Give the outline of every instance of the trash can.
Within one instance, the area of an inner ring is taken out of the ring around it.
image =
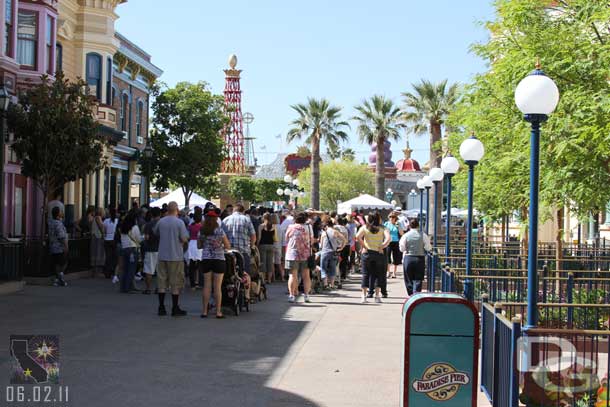
[[[413,295],[405,302],[402,313],[403,327],[403,363],[401,386],[401,407],[427,407],[432,406],[455,407],[477,406],[478,391],[479,321],[478,313],[474,306],[463,297],[455,294],[426,294]]]

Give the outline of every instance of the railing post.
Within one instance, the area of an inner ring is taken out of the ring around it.
[[[517,316],[512,318],[511,353],[510,378],[510,387],[511,391],[510,396],[510,407],[519,407],[519,374],[517,369],[519,361],[518,346],[518,341],[521,336],[521,317]]]
[[[485,336],[486,328],[486,320],[484,315],[485,311],[485,307],[484,305],[488,303],[489,299],[488,293],[481,296],[480,308],[481,316],[481,366],[480,370],[481,372],[480,389],[483,390],[483,378],[487,376],[485,376],[486,371],[485,368],[486,364],[485,361],[488,356],[485,351],[487,343],[486,342],[486,334]]]
[[[541,270],[540,272],[541,274],[540,281],[542,281],[542,302],[546,303],[547,301],[547,281],[545,277],[549,276],[548,275],[548,265],[546,261],[545,261],[544,265]]]
[[[449,292],[453,293],[456,292],[455,285],[455,274],[453,271],[449,270]]]
[[[568,273],[568,286],[566,289],[567,293],[566,294],[566,300],[568,304],[574,304],[574,273]],[[568,328],[571,329],[574,322],[574,308],[568,306]]]
[[[498,383],[499,375],[496,370],[499,364],[499,354],[498,350],[500,343],[500,339],[498,333],[498,327],[500,323],[499,316],[502,311],[502,304],[497,302],[494,306],[494,329],[493,360],[493,377],[492,402],[495,406],[495,402],[499,397],[499,387]]]

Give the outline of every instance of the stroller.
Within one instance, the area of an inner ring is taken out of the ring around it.
[[[240,252],[235,250],[231,250],[225,253],[226,268],[222,284],[222,290],[223,306],[230,307],[237,317],[243,309],[249,312],[249,303],[246,298],[245,286],[243,282],[243,278],[245,273],[244,268],[244,259]]]
[[[261,273],[260,254],[258,249],[255,245],[251,248],[250,263],[250,276],[251,280],[250,289],[250,298],[254,298],[258,301],[262,301],[263,299],[267,300],[267,291],[264,279],[266,277]]]

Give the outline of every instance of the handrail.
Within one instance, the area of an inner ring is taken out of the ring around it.
[[[591,335],[610,336],[610,330],[601,330],[579,329],[566,329],[546,328],[542,328],[537,327],[533,328],[523,328],[524,332],[525,332],[529,335],[534,334],[554,334],[559,336],[564,335],[580,335],[584,336],[587,335]]]
[[[593,308],[610,308],[610,304],[591,304],[569,303],[537,303],[537,306],[545,308],[552,307],[574,308],[578,307]],[[503,302],[497,303],[504,307],[527,306],[527,303],[523,302]]]

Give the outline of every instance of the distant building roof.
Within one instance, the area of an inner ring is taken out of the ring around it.
[[[420,164],[415,160],[411,158],[411,154],[413,150],[407,145],[407,148],[403,150],[404,154],[405,154],[405,158],[400,160],[396,163],[396,167],[397,171],[402,172],[417,172],[421,171]]]
[[[270,164],[262,165],[259,169],[254,176],[255,179],[273,179],[271,180],[282,179],[286,175],[285,162],[285,158],[290,154],[286,153],[279,153],[276,157]],[[329,155],[322,154],[321,158],[324,163],[331,161]]]

